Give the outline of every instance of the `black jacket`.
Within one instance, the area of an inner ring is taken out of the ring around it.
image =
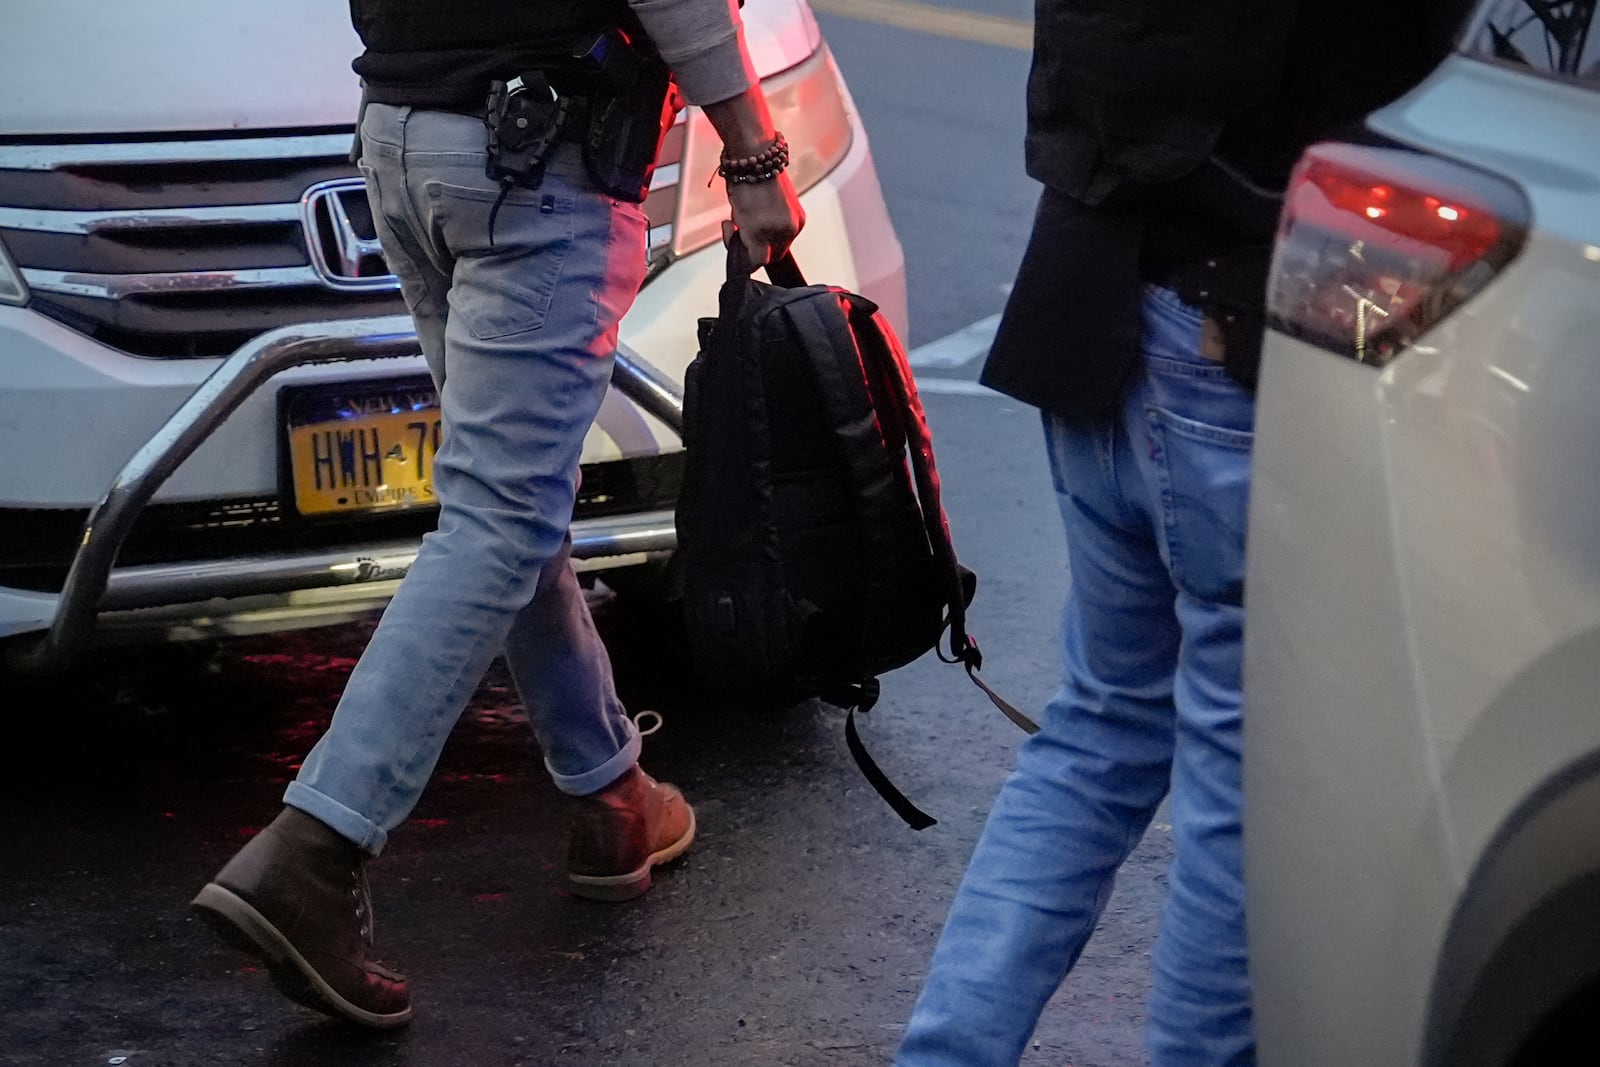
[[[1223,324],[1231,369],[1243,384],[1253,384],[1271,243],[1289,171],[1306,145],[1340,131],[1418,83],[1444,55],[1468,4],[1463,0],[1037,0],[1034,59],[1028,85],[1027,170],[1045,186],[1035,225],[982,381],[1035,406],[1068,415],[1093,415],[1111,411],[1138,362],[1141,282],[1167,284]]]

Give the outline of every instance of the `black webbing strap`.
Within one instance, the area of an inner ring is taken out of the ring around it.
[[[912,829],[920,831],[937,824],[937,820],[920,809],[893,785],[867,752],[859,736],[855,722],[856,711],[860,710],[864,713],[871,707],[870,701],[862,707],[850,706],[846,721],[846,736],[847,746],[863,775],[879,794]],[[871,699],[876,700],[875,692]],[[876,682],[871,684],[876,688]]]
[[[977,669],[970,661],[965,663],[968,676],[974,683],[1006,717],[1029,735],[1039,733],[1040,727],[1035,721],[1002,697],[979,676]]]
[[[807,283],[791,252],[786,251],[779,259],[765,265],[765,269],[772,284],[780,288],[795,289],[807,287]]]

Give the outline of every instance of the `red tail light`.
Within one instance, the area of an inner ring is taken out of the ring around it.
[[[1376,367],[1385,364],[1480,290],[1513,259],[1524,243],[1529,213],[1526,198],[1513,183],[1452,162],[1405,150],[1325,143],[1308,150],[1291,178],[1277,242],[1268,297],[1268,313],[1275,328]]]

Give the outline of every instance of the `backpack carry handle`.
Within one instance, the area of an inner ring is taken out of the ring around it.
[[[763,265],[772,284],[781,288],[804,288],[807,283],[794,258],[791,250],[786,249],[781,258]],[[749,279],[756,269],[751,263],[748,250],[740,238],[737,227],[731,227],[726,245],[728,251],[727,264],[727,279]]]
[[[804,288],[807,283],[796,262],[791,251],[786,250],[780,258],[765,265],[765,269],[772,284],[781,288]]]

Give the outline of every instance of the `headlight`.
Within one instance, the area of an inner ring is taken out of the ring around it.
[[[28,298],[28,290],[20,272],[15,266],[5,248],[3,243],[0,243],[0,304],[22,305],[26,303]]]
[[[845,158],[853,140],[852,128],[840,89],[839,76],[826,45],[803,62],[789,70],[765,79],[762,83],[775,128],[784,133],[791,147],[790,177],[798,192],[814,186]],[[688,109],[680,175],[680,191],[671,251],[679,257],[721,240],[721,223],[729,217],[729,206],[722,179],[712,179],[720,160],[721,143],[709,119],[700,108]]]

